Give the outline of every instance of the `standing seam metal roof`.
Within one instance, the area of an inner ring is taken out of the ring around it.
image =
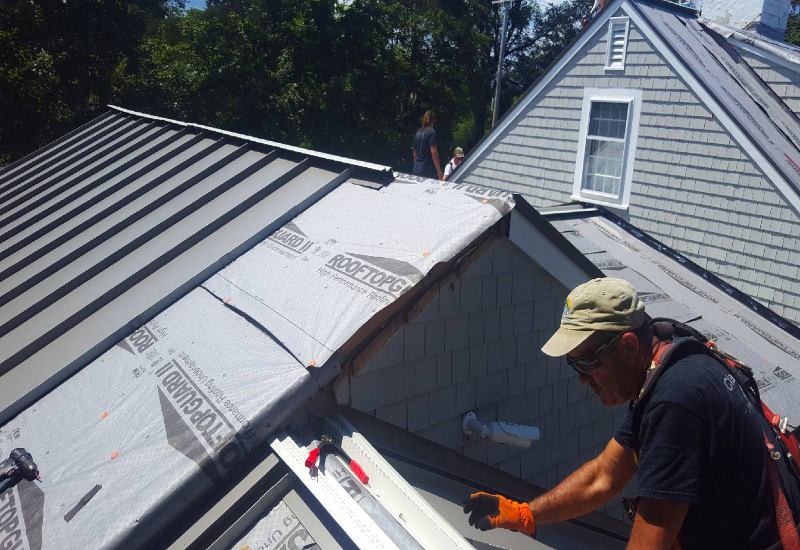
[[[277,144],[211,128],[195,126],[115,108],[0,172],[0,421],[5,421],[53,387],[334,188],[352,176],[384,182],[393,178],[389,168]]]

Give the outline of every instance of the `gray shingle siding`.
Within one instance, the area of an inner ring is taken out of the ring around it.
[[[800,114],[800,73],[779,65],[772,63],[757,55],[741,49],[737,48],[738,52],[741,56],[754,70],[774,91],[790,108],[796,114]]]
[[[567,290],[508,240],[500,239],[458,277],[454,276],[440,283],[438,294],[349,380],[349,400],[340,398],[351,406],[544,487],[551,487],[584,462],[594,456],[606,445],[626,408],[604,409],[563,361],[545,357],[539,349],[557,326]],[[476,410],[481,421],[501,420],[540,426],[543,438],[527,450],[465,439],[461,431],[461,417],[470,410]],[[452,347],[447,347],[447,330],[455,321],[462,336],[451,336]],[[621,508],[617,499],[606,507],[611,516],[621,519]]]
[[[466,169],[461,182],[492,186],[523,194],[535,206],[544,207],[571,202],[584,88],[629,88],[642,90],[642,105],[629,208],[625,215],[629,221],[797,324],[800,320],[800,219],[765,176],[637,28],[631,23],[625,72],[605,72],[606,33],[600,30],[562,69],[477,162]]]

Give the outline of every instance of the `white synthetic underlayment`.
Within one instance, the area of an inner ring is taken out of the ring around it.
[[[98,548],[141,545],[201,498],[256,445],[260,445],[313,390],[339,373],[339,365],[327,359],[378,312],[420,281],[436,263],[449,261],[514,207],[510,194],[470,185],[449,184],[402,175],[391,185],[377,189],[346,183],[153,319],[0,429],[0,457],[16,447],[25,447],[39,464],[42,483],[24,482],[0,496],[0,548]]]

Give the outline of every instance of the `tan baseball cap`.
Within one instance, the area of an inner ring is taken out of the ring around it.
[[[464,156],[464,152],[462,147],[456,147],[454,150],[454,156],[459,158],[463,158]]]
[[[593,279],[580,285],[571,291],[565,302],[560,327],[541,349],[548,356],[559,357],[565,355],[577,347],[597,331],[628,331],[640,327],[646,319],[643,303],[630,283],[622,279],[605,277]]]

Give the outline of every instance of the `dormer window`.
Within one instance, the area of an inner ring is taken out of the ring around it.
[[[629,17],[614,17],[609,19],[609,23],[607,43],[607,58],[605,68],[607,70],[624,70],[628,36],[629,22]]]
[[[579,201],[600,204],[615,208],[628,208],[633,170],[633,160],[637,143],[642,91],[634,89],[585,89],[580,128],[575,177],[572,198]]]

